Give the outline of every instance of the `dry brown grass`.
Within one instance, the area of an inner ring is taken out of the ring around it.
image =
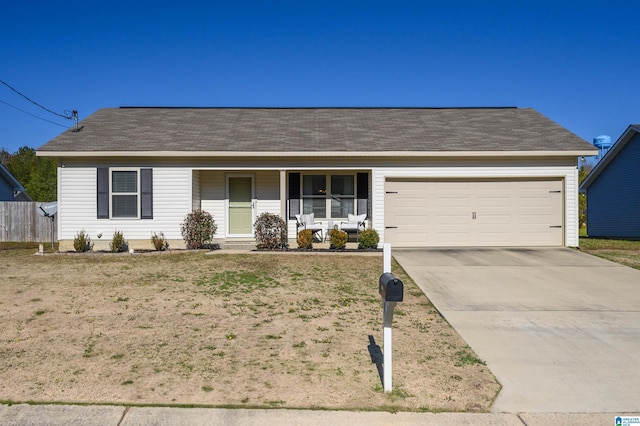
[[[405,301],[399,305],[394,322],[394,392],[384,395],[375,356],[381,344],[381,304],[376,288],[382,261],[381,256],[266,254],[235,255],[194,253],[144,254],[77,254],[34,256],[32,251],[0,251],[0,400],[15,402],[39,401],[56,402],[137,404],[181,404],[214,406],[459,411],[487,411],[500,388],[494,377],[396,264],[393,271],[406,281]]]
[[[580,238],[580,249],[585,252],[620,264],[632,267],[636,269],[640,269],[640,241],[605,239],[587,238]]]

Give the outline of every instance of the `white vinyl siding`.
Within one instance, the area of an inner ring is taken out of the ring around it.
[[[278,171],[261,171],[255,173],[256,197],[256,217],[265,212],[279,215],[281,214],[280,209],[280,175]]]
[[[225,203],[226,193],[225,186],[226,184],[224,171],[203,171],[200,171],[200,187],[201,209],[208,212],[212,215],[214,220],[217,225],[217,233],[216,237],[225,237],[225,230],[227,229],[226,218],[226,201]]]
[[[200,187],[200,172],[195,169],[192,173],[192,181],[191,185],[192,189],[192,211],[201,210]]]
[[[59,239],[72,241],[78,231],[85,229],[93,241],[97,232],[103,232],[102,240],[111,238],[115,230],[122,230],[126,239],[148,240],[153,232],[163,232],[168,239],[182,240],[179,227],[187,213],[199,207],[211,213],[218,226],[217,238],[225,238],[226,221],[226,175],[231,174],[252,174],[255,178],[255,216],[265,212],[281,214],[279,175],[283,167],[276,159],[269,159],[262,162],[245,160],[232,161],[193,159],[175,159],[166,167],[166,162],[125,160],[107,164],[103,161],[89,164],[80,160],[62,159],[63,166],[58,169]],[[564,181],[564,245],[578,246],[577,182],[577,159],[559,158],[484,160],[433,159],[427,160],[394,158],[389,160],[371,159],[338,160],[338,166],[332,168],[326,159],[302,160],[286,168],[304,174],[347,175],[362,172],[370,172],[368,221],[379,233],[384,243],[385,182],[387,178],[444,179],[472,180],[485,179],[527,179],[552,178]],[[153,168],[153,220],[97,219],[96,167]],[[290,238],[295,238],[295,220],[288,220]],[[328,226],[329,219],[323,225]]]
[[[152,232],[163,232],[167,239],[181,239],[180,224],[192,207],[190,169],[176,168],[153,167],[153,190],[154,218],[149,220],[113,219],[97,219],[97,196],[96,192],[97,182],[96,167],[75,167],[68,165],[58,168],[59,184],[59,239],[64,240],[73,240],[77,232],[84,229],[92,240],[98,240],[97,235],[102,234],[101,240],[110,240],[116,230],[122,231],[126,240],[150,239]]]

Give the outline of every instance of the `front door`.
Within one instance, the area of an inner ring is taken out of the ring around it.
[[[228,197],[229,201],[228,206],[228,235],[232,237],[248,237],[253,236],[253,231],[252,227],[254,214],[253,209],[253,176],[228,176]]]

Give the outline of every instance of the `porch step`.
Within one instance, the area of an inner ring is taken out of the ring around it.
[[[230,240],[232,241],[226,240],[219,245],[222,250],[235,250],[250,251],[256,249],[256,244],[255,240]]]

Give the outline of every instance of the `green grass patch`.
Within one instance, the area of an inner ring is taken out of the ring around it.
[[[278,286],[279,282],[266,274],[262,274],[256,271],[226,271],[222,272],[217,272],[205,277],[198,279],[194,283],[199,286],[205,286],[209,288],[209,292],[213,294],[223,294],[246,293],[250,293],[258,289],[272,288]]]
[[[455,365],[457,366],[472,365],[477,364],[482,365],[486,365],[486,363],[475,355],[468,346],[463,349],[455,353],[456,359]]]
[[[580,238],[580,248],[583,250],[628,250],[640,252],[640,241],[613,239],[607,239],[583,237],[584,238]]]
[[[600,257],[607,260],[637,269],[640,269],[640,241],[632,240],[609,239],[591,238],[580,238],[580,249],[584,252]]]

